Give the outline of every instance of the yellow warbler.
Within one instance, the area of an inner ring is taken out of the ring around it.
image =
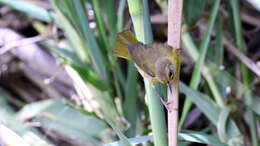
[[[117,34],[114,55],[134,62],[139,72],[143,77],[149,79],[153,86],[153,82],[160,82],[167,85],[170,89],[170,85],[175,78],[176,78],[179,73],[181,60],[180,58],[179,51],[166,44],[160,44],[156,43],[150,44],[144,44],[137,41],[133,34],[130,30],[127,30]]]

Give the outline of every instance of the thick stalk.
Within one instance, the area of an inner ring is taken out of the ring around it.
[[[147,79],[145,79],[144,78],[145,82],[146,95],[148,99],[148,104],[151,121],[153,135],[154,141],[155,146],[167,146],[167,137],[164,112],[163,107],[161,103],[154,90]],[[138,40],[139,41],[144,43],[145,44],[152,43],[153,39],[150,21],[149,19],[149,15],[148,4],[147,0],[128,0],[129,11],[132,19],[135,31],[136,36]]]
[[[183,0],[169,0],[168,3],[168,44],[174,48],[180,50],[181,46],[181,24],[182,16]],[[172,90],[171,92],[168,88],[168,101],[170,109],[174,109],[170,111],[168,109],[168,145],[171,146],[177,146],[178,144],[178,117],[179,87],[179,75],[177,75],[177,77],[173,82],[171,85]]]

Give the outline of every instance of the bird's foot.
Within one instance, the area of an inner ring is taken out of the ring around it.
[[[177,109],[176,108],[172,108],[170,105],[172,104],[172,102],[168,102],[164,101],[164,100],[160,95],[160,99],[162,103],[167,110],[168,112],[172,112],[172,110],[176,110],[177,112]]]
[[[178,109],[174,108],[171,107],[172,102],[173,101],[169,102],[164,101],[163,97],[162,97],[156,87],[154,87],[155,91],[156,91],[157,95],[166,109],[167,109],[168,112],[172,112],[170,111],[174,110],[178,111]]]

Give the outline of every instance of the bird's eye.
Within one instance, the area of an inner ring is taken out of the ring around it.
[[[168,77],[171,79],[173,79],[174,75],[173,77],[174,74],[172,70],[170,70],[168,74]]]

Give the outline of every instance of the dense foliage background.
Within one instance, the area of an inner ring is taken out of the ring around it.
[[[131,19],[128,7],[136,7],[145,12],[149,9],[154,41],[158,43],[167,43],[167,0],[150,0],[147,6],[147,0],[138,0],[134,3],[128,0],[0,0],[0,141],[0,145],[59,145],[63,146],[80,145],[128,145],[132,144],[147,145],[153,145],[152,130],[148,104],[146,96],[149,91],[145,91],[143,80],[132,63],[117,58],[113,55],[116,33],[128,29],[133,29],[132,21],[145,21],[150,19],[144,14]],[[180,96],[179,145],[221,145],[259,145],[260,125],[259,121],[260,109],[260,22],[260,2],[251,0],[232,0],[226,1],[214,0],[184,0],[182,40],[182,66],[180,74]],[[165,86],[160,86],[161,94],[166,97]]]

